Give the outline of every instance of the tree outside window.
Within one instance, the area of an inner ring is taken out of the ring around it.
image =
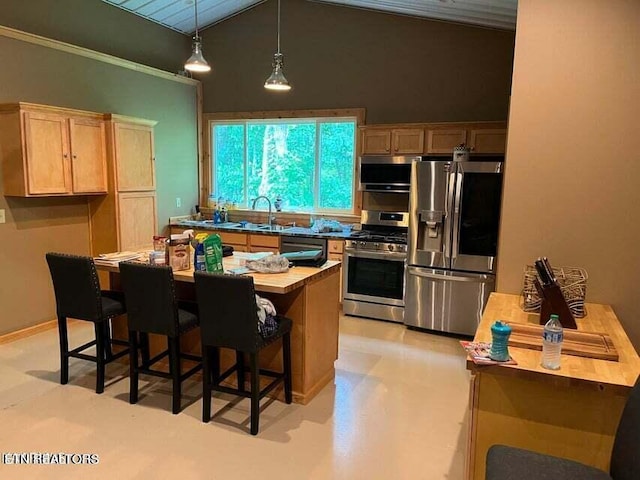
[[[213,159],[213,192],[215,196],[243,207],[249,207],[251,200],[262,194],[273,200],[278,197],[282,198],[283,210],[299,212],[321,212],[352,213],[354,199],[355,119],[318,119],[304,119],[213,122],[211,132]]]

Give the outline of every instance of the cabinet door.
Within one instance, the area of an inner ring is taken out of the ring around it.
[[[452,154],[455,146],[466,143],[467,137],[466,129],[448,129],[446,130],[429,130],[428,135],[427,153],[432,154]]]
[[[392,136],[393,154],[419,154],[423,152],[424,148],[424,129],[394,129],[392,132]]]
[[[474,153],[496,153],[501,154],[505,152],[506,142],[506,129],[483,129],[479,130],[471,130],[470,141],[469,145]]]
[[[27,176],[27,188],[29,194],[61,194],[70,193],[71,189],[70,169],[66,119],[64,116],[54,114],[34,112],[24,112],[24,127],[26,150]]]
[[[362,132],[362,154],[389,154],[391,151],[391,130],[372,130],[364,129]]]
[[[341,305],[343,301],[343,277],[342,264],[339,273],[339,279],[340,277],[339,286],[340,291],[339,294],[339,301]],[[343,262],[343,257],[342,253],[338,254],[339,253],[329,253],[328,256],[328,260],[338,261]],[[329,247],[330,252],[331,252],[331,241],[329,241],[330,249]]]
[[[156,235],[157,226],[156,219],[156,196],[154,192],[138,192],[134,193],[118,193],[118,249],[121,251],[137,250],[147,248],[151,248],[153,243],[153,236]]]
[[[69,127],[72,164],[73,193],[107,193],[106,146],[104,122],[99,120],[78,118],[69,118]]]
[[[249,244],[251,248],[258,248],[258,250],[250,250],[253,251],[276,251],[280,249],[280,236],[269,235],[253,234],[249,234]],[[262,248],[264,250],[259,250]]]
[[[328,250],[330,254],[340,254],[340,258],[341,257],[343,252],[344,246],[344,241],[340,240],[329,240],[328,243]],[[341,260],[342,258],[338,259]]]
[[[121,191],[146,191],[155,190],[155,167],[153,141],[153,129],[147,126],[118,123],[114,123],[114,154],[116,170],[116,190]]]
[[[217,233],[221,238],[223,244],[233,245],[235,249],[235,247],[241,245],[245,247],[247,246],[247,240],[248,236],[244,233],[226,232],[219,231],[211,232],[208,233]]]

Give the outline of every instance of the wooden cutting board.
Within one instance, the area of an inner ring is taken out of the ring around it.
[[[597,332],[590,332],[564,329],[562,353],[570,355],[600,359],[615,361],[619,361],[619,355],[609,335]],[[515,347],[527,348],[537,350],[542,350],[542,341],[543,325],[537,325],[514,323],[509,323],[512,329],[508,344]]]

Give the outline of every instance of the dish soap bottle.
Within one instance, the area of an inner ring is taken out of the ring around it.
[[[556,370],[560,369],[562,343],[563,341],[563,330],[558,315],[552,314],[548,322],[545,324],[543,332],[542,367],[547,369]]]
[[[276,212],[281,212],[282,208],[282,200],[281,196],[278,195],[275,200],[274,205]]]

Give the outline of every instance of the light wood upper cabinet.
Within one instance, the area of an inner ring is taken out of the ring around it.
[[[99,194],[107,192],[106,151],[105,129],[101,114],[33,104],[20,103],[0,105],[0,154],[3,170],[4,194],[10,196],[41,196]]]
[[[505,153],[506,147],[506,129],[478,129],[470,131],[470,136],[469,147],[471,147],[473,153],[494,153],[501,154]]]
[[[391,153],[391,130],[382,130],[362,129],[362,154],[371,154],[375,155],[380,154],[382,155]]]
[[[61,115],[35,112],[23,112],[25,145],[26,149],[27,193],[31,195],[48,194],[65,194],[72,193],[70,178],[70,168],[68,138],[67,118]]]
[[[496,121],[482,122],[426,123],[389,124],[385,125],[368,125],[360,127],[361,136],[360,155],[452,155],[454,147],[464,144],[472,149],[472,153],[499,154],[504,154],[506,139],[506,122]]]
[[[420,128],[393,128],[385,129],[364,127],[362,130],[362,154],[367,155],[392,155],[419,154],[423,152],[424,146],[424,129]]]
[[[392,137],[392,153],[400,155],[409,154],[419,154],[423,152],[424,148],[424,129],[420,128],[409,128],[405,129],[394,129],[391,131]]]
[[[431,154],[452,154],[454,147],[466,143],[467,139],[467,133],[466,129],[436,129],[428,131],[427,149],[426,153]]]
[[[107,191],[106,139],[104,121],[80,118],[70,118],[69,125],[72,165],[72,184],[74,193],[94,193]]]
[[[149,126],[126,123],[113,122],[113,144],[116,173],[116,190],[121,191],[146,191],[155,190],[155,163],[153,141],[153,128]]]

